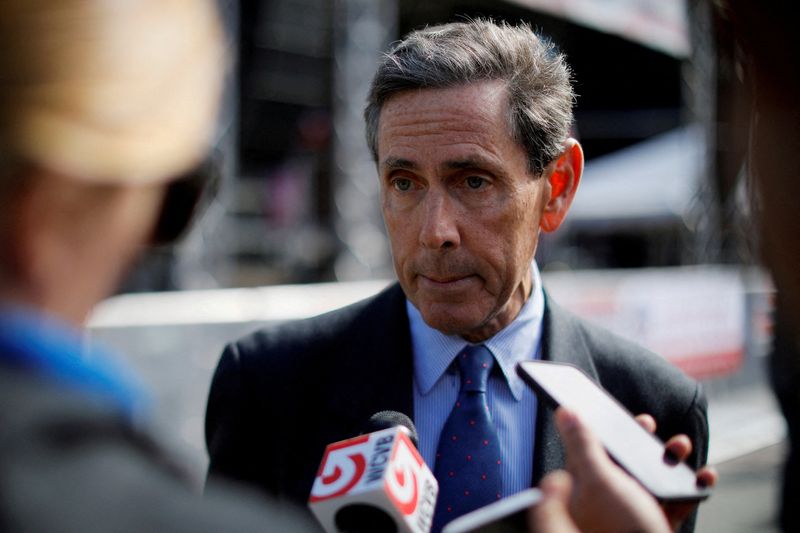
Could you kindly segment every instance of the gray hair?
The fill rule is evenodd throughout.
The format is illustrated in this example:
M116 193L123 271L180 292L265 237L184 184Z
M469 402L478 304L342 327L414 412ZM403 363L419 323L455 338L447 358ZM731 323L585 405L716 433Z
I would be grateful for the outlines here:
M573 118L572 110L575 98L571 83L571 71L563 55L551 41L534 33L526 23L515 26L483 19L430 27L410 33L383 56L373 80L364 113L368 146L377 162L378 133L380 113L383 105L392 95L409 89L430 88L446 88L483 80L504 80L507 87L511 135L527 152L530 171L535 175L541 175L545 167L561 153L563 141L567 138Z

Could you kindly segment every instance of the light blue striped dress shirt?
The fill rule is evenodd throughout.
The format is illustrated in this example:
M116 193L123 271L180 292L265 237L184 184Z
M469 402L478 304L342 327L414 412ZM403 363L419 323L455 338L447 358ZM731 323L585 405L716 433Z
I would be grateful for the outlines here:
M533 286L531 295L514 321L484 343L494 355L496 364L489 381L487 399L492 418L498 430L503 464L503 497L508 496L531 487L532 477L536 408L536 397L516 373L516 362L540 358L542 321L544 309L544 296L538 269L535 261L532 268ZM428 326L414 306L407 300L407 307L410 323L414 365L414 421L419 434L419 449L426 463L433 471L435 464L435 456L441 430L452 409L459 391L460 381L452 362L467 343L462 337L446 335Z

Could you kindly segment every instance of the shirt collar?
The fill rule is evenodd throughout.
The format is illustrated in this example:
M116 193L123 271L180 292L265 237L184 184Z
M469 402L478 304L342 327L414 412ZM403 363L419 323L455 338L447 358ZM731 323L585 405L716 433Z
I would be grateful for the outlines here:
M539 358L542 321L544 310L544 295L537 265L535 260L532 265L532 292L515 319L503 329L483 343L491 350L514 397L517 401L521 400L526 385L516 372L516 364L521 361ZM428 394L437 382L448 369L456 355L469 343L459 336L446 335L426 324L417 308L407 299L406 304L410 325L414 363L415 381L420 393L424 395Z

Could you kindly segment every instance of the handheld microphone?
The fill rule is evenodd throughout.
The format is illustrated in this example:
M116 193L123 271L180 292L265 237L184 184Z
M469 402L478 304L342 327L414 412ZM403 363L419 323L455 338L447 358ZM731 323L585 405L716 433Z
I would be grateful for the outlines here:
M391 428L397 426L401 426L407 429L409 438L417 449L419 445L417 431L413 422L408 416L398 411L384 410L376 413L369 418L360 434L364 434Z
M327 533L360 533L373 532L428 533L431 527L438 491L438 483L416 448L416 431L410 419L401 413L384 411L372 416L365 427L368 433L327 446L309 497L309 507Z

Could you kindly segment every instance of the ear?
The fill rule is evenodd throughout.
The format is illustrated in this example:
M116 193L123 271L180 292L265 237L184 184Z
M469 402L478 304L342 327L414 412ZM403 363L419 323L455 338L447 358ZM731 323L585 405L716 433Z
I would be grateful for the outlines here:
M576 192L582 175L584 162L583 151L577 140L570 138L564 142L564 149L559 157L546 168L543 178L547 180L550 194L543 210L540 222L540 228L546 232L555 231L562 223L568 211Z

